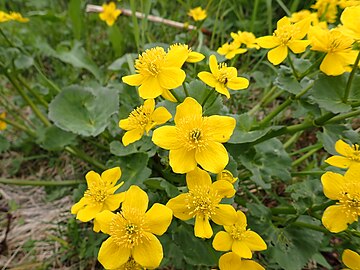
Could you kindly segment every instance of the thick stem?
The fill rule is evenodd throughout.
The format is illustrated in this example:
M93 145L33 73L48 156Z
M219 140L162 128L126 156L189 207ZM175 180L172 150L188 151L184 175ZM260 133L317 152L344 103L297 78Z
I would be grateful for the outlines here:
M352 70L349 76L345 90L344 96L342 101L345 103L347 103L348 98L350 94L351 87L356 71L358 67L358 65L360 61L360 51L359 51L356 59Z
M183 83L183 89L186 96L187 97L189 97L190 96L187 89L185 81Z
M293 166L293 167L298 165L308 158L321 149L322 149L322 145L321 145L316 148L311 150L310 151L299 158L292 162L291 166Z

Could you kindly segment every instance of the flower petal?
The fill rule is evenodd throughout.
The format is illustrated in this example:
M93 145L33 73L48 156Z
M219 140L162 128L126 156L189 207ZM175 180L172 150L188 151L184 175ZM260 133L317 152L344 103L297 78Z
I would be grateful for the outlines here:
M240 269L255 270L265 270L265 268L263 267L258 263L252 260L241 260L240 265Z
M342 260L345 265L351 269L359 269L360 263L360 255L352 250L347 249L343 252L342 256Z
M202 117L202 106L194 99L190 97L187 97L181 104L177 106L176 111L175 117L174 118L175 124L178 124L181 120L182 119L190 117L192 118L195 117Z
M236 191L231 183L225 180L218 180L213 183L212 184L213 189L217 191L217 194L223 198L230 198L234 196Z
M269 51L267 55L268 59L273 65L277 65L283 62L286 58L288 54L288 50L287 46L281 45L279 45L279 46Z
M130 75L122 77L122 81L127 84L133 86L137 86L141 85L146 78L143 75L139 74L132 74L134 75Z
M211 55L209 58L209 65L211 73L215 75L216 74L219 72L218 66L218 62L215 55Z
M219 225L230 225L235 224L237 219L237 215L235 210L233 206L226 204L220 204L215 208L215 212L211 217L212 221Z
M206 57L202 54L194 51L191 51L188 55L187 60L186 58L186 62L191 63L195 63L203 60Z
M105 269L114 269L119 268L119 267L127 262L130 256L130 249L129 249L124 246L120 246L115 243L112 237L110 237L105 241L103 242L100 248L98 256L98 259Z
M215 250L220 251L230 251L233 243L233 239L229 233L222 231L221 231L216 234L212 243L213 246Z
M196 162L200 164L202 168L213 173L220 173L225 167L228 164L229 158L226 148L220 143L211 141L210 140L205 148L200 150L197 149L195 153L195 158Z
M94 186L98 185L98 183L102 183L103 180L101 178L99 174L93 171L89 171L91 172L88 172L85 176L87 183L88 188L90 189Z
M114 211L119 208L120 204L124 201L125 197L125 192L120 192L122 193L112 194L114 195L109 195L104 202L104 208L111 211Z
M209 219L205 216L201 214L197 214L195 220L194 234L196 237L203 238L211 238L213 234L213 231L210 224Z
M133 129L126 132L125 133L122 138L122 142L124 146L127 146L132 143L141 139L145 131L144 129L140 128L135 128L137 129Z
M251 251L259 251L266 250L267 248L267 246L263 239L255 232L254 231L246 230L248 231L244 232L244 237L243 242L249 247Z
M150 232L157 235L161 235L165 233L171 222L173 214L171 209L161 204L157 203L155 203L147 212L145 215L146 222L148 229L149 227L149 232Z
M354 150L351 146L342 140L337 140L335 144L335 150L341 155L347 157L347 156L351 156L353 154Z
M203 80L203 82L211 87L215 87L218 82L212 73L207 72L203 71L198 73L198 77L199 77L202 82Z
M90 202L88 198L84 197L83 197L78 201L80 202L75 203L71 208L71 214L77 214L79 210L83 208Z
M170 199L166 205L169 208L173 211L173 215L177 218L183 220L188 220L192 218L193 216L194 215L189 213L194 210L187 207L188 194L180 194L174 198Z
M290 42L289 41L288 46L292 52L297 53L301 53L305 51L307 47L310 43L310 41L308 40L294 40Z
M172 116L168 110L164 107L160 107L155 109L151 117L151 118L156 124L157 125L163 124L172 118Z
M332 172L326 172L326 173L322 175L321 180L323 187L323 191L326 197L333 200L338 200L341 195L345 182L345 177L340 174Z
M78 211L76 218L83 222L87 222L91 220L102 210L103 206L103 204L101 203L96 203L88 205Z
M233 243L232 247L232 251L238 255L239 256L243 258L251 259L252 257L252 253L250 249L244 241L235 240Z
M222 83L218 81L216 85L215 86L215 90L221 94L225 95L228 99L230 98L230 94L228 90L224 84L225 83Z
M201 187L201 189L210 189L210 187L212 183L210 175L205 171L197 167L192 171L188 172L186 175L186 180L187 186L190 191L196 189L197 187Z
M236 125L236 120L232 117L227 116L211 115L213 116L206 117L204 120L207 127L207 133L206 135L210 137L214 141L223 143L228 141L233 133L234 130Z
M174 67L170 67L166 68L163 68L161 72L158 75L159 84L164 88L167 89L173 89L181 85L184 81L186 77L185 73L182 69Z
M241 268L241 262L242 264L241 257L240 257L233 252L229 252L227 253L222 255L219 260L219 266L220 270L253 270L251 269L245 268Z
M138 90L139 92L139 96L144 99L155 98L161 95L162 94L164 89L160 84L157 78L155 77L150 76L146 78L141 85Z
M133 248L132 253L132 255L135 261L143 267L152 269L157 267L160 265L161 261L163 258L163 249L161 244L159 240L153 234L149 233L145 233L145 237L144 237L142 242Z
M195 159L195 149L189 151L185 148L180 148L178 149L171 149L169 153L169 163L172 169L175 173L186 173L191 171L195 169L197 165L197 163Z
M322 218L322 222L325 227L331 232L336 233L346 230L349 224L353 223L356 220L349 215L347 215L347 209L340 205L332 205L334 206L329 206L324 212Z
M234 90L238 90L245 89L247 88L249 84L249 80L245 78L241 77L235 77L228 81L226 86L231 89Z
M176 127L174 126L164 126L154 130L152 137L152 141L158 146L162 148L167 150L174 149L181 147L178 142L177 135Z
M142 212L144 215L148 207L148 201L149 203L148 195L140 188L138 186L132 185L126 193L125 195L125 199L122 205L122 210L127 212L128 211L132 211L132 209L137 209L141 215Z
M171 92L171 91L167 89L163 89L163 93L161 95L163 98L169 101L173 102L177 102L177 100Z
M280 42L278 38L273 36L262 36L264 37L260 37L256 40L258 45L263 48L270 49L280 45Z
M115 186L116 182L121 178L122 173L120 167L115 167L104 171L101 175L101 177L106 184L110 186Z
M346 64L344 58L340 55L342 54L332 53L328 53L323 60L320 66L320 70L326 74L326 75L333 76L337 76L342 74L346 71L345 68Z
M344 169L348 168L351 164L352 163L351 160L345 157L341 156L333 156L325 160L325 162L333 166L340 168L344 168Z
M100 213L99 213L95 216L94 223L96 222L98 224L99 228L102 232L106 234L110 234L110 224L114 217L117 215L108 210L105 210Z

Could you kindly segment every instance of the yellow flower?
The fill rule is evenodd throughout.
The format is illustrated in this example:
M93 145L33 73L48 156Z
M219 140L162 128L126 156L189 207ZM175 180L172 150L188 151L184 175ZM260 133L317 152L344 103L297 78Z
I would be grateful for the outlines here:
M341 27L341 31L345 34L358 41L360 40L360 4L359 6L355 6L346 8L341 15L340 19L343 26Z
M353 6L357 6L360 5L360 1L358 0L339 0L339 4L338 2L339 7L343 9L347 7Z
M283 62L286 58L288 54L288 48L295 53L301 53L305 51L307 46L311 43L307 40L302 40L308 32L310 25L310 20L306 19L293 24L291 23L289 18L284 17L277 22L277 28L274 32L272 36L266 36L258 38L257 41L258 45L263 48L271 49L267 55L268 59L272 64L277 65Z
M115 22L117 18L121 13L121 10L116 8L116 4L114 2L110 2L109 4L104 3L102 6L103 11L100 13L99 14L100 19L106 22L108 26L112 26Z
M295 23L301 21L305 19L310 19L312 25L317 25L319 24L319 20L317 14L315 13L313 13L308 10L302 10L298 12L296 12L291 14L290 21L290 22ZM325 24L326 26L326 23Z
M347 249L343 252L342 256L342 260L345 265L351 270L360 270L360 255L352 250ZM345 270L347 269L342 269Z
M91 220L99 213L105 210L109 210L112 211L116 210L124 199L125 193L114 194L118 188L122 186L123 182L117 185L115 184L121 176L121 170L118 166L104 171L101 176L97 173L93 171L88 172L85 177L87 182L88 189L85 191L84 195L80 200L80 201L73 205L71 209L71 214L76 214L76 218L81 221L86 222ZM94 223L94 230L98 232L98 224Z
M233 32L230 34L234 41L239 43L241 44L245 44L247 48L254 48L258 49L260 48L258 44L257 45L257 40L254 34L250 32L242 31L244 32L239 31L236 33Z
M194 20L195 21L200 21L204 20L207 16L206 10L204 10L200 7L195 7L197 8L191 9L189 10L188 15L192 17Z
M241 43L240 43L236 41L232 41L234 42L224 44L216 51L221 55L226 55L224 56L228 59L231 59L235 57L235 55L240 54L247 52L247 49L241 48L240 47Z
M332 76L336 76L340 75L349 70L349 65L354 63L356 58L356 51L352 50L353 39L345 35L340 31L338 29L326 30L319 27L312 27L310 31L308 36L311 41L311 50L325 52L326 55L322 62L320 66L320 70L326 74Z
M168 121L172 116L165 107L160 107L155 109L155 103L154 99L149 99L144 102L144 105L138 107L131 112L128 118L119 121L119 127L127 131L122 138L122 143L126 146L136 141L140 140L145 132L148 134L151 129L157 125L160 125Z
M325 162L333 166L341 168L348 168L356 164L360 165L360 152L359 145L355 144L350 146L350 145L341 140L339 140L335 143L335 147L336 151L342 156L333 156L325 160Z
M12 20L12 19L9 14L6 13L2 11L0 11L0 23L5 22L11 20Z
M194 99L188 96L185 101L176 107L176 114L174 118L175 126L164 126L156 129L153 133L152 139L155 144L164 149L170 150L169 157L169 163L175 173L185 173L194 170L198 163L204 169L214 173L218 173L222 171L228 163L229 157L226 148L221 144L228 141L232 134L236 124L235 119L231 117L215 115L207 117L202 117L202 106Z
M252 260L242 260L242 258L234 253L235 252L230 252L221 256L219 260L219 266L220 270L266 270L261 265L256 262Z
M154 47L156 48L149 49L142 53L135 62L135 67L137 74L129 75L122 78L122 81L127 84L134 86L139 86L139 95L144 99L155 98L161 95L172 101L176 101L168 89L173 89L181 85L185 79L186 75L184 71L180 68L188 57L188 51L183 48L172 49L167 54L164 49L160 47Z
M229 67L224 63L220 63L219 66L215 55L211 55L209 61L209 65L211 73L203 71L198 74L198 77L205 83L211 87L214 87L216 91L224 95L228 98L230 98L230 94L227 88L234 90L239 90L244 89L248 87L249 83L248 79L241 77L237 77L237 69L234 67Z
M213 231L210 224L210 219L218 225L230 225L234 223L237 216L234 208L228 204L220 204L221 200L225 197L231 197L235 195L235 190L232 184L223 180L216 181L212 184L210 175L206 172L196 167L196 169L186 174L186 181L189 192L187 193L181 194L176 197L169 200L167 204L168 207L173 210L174 216L182 220L188 220L195 217L194 233L196 237L205 238L211 238Z
M7 127L7 123L3 121L1 121L1 119L5 119L6 117L6 112L2 112L0 115L0 130L5 130Z
M232 173L231 172L227 170L225 170L221 171L218 175L217 173L216 180L225 180L233 184L233 183L237 181L238 178L233 177Z
M163 257L163 250L160 242L155 235L161 235L165 233L172 220L172 211L167 207L156 202L147 212L149 200L147 194L137 186L131 186L125 194L125 199L122 205L121 211L115 214L107 210L100 213L96 216L96 220L99 224L102 232L111 236L101 245L98 256L99 262L107 269L115 269L120 267L127 262L131 256L136 263L146 268L155 268L159 266Z
M187 46L189 45L183 44L172 44L174 45L170 45L169 51L178 49L183 50L185 50L188 54L187 58L186 58L185 62L191 63L195 63L203 60L206 57L202 54L197 52L192 51L192 49Z
M348 225L358 220L358 216L360 215L360 166L353 166L343 175L331 172L327 172L321 176L321 180L325 196L332 200L338 200L337 204L327 207L323 214L322 221L323 225L331 232L336 233L346 230Z
M336 21L337 15L337 8L338 0L317 0L315 4L310 7L317 10L318 19L319 17L321 21L322 20L325 19L326 21L330 23L334 23Z
M10 12L9 16L11 20L15 20L19 22L25 23L29 21L29 19L27 18L21 17L23 16L19 13L15 12Z
M267 249L267 245L259 235L249 229L246 229L247 225L246 215L241 211L237 211L237 218L236 222L230 225L224 227L225 231L221 231L216 234L213 241L213 246L215 250L222 251L231 251L243 258L252 259L252 251L259 251Z

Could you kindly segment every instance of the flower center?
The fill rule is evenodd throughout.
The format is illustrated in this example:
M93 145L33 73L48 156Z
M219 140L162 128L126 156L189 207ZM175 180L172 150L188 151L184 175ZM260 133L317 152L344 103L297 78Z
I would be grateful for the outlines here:
M84 196L90 198L94 201L98 203L104 202L108 196L110 194L108 194L106 186L104 185L98 184L100 185L95 185L85 191Z
M285 25L274 31L274 36L278 37L280 39L281 45L282 45L286 46L288 43L293 37L293 36L299 32L299 28L294 25Z
M360 154L359 145L356 144L354 145L353 146L354 151L349 155L349 159L354 160L352 161L360 162Z
M346 183L344 190L346 191L341 192L340 198L339 200L339 204L343 206L345 210L345 214L350 217L350 216L354 218L355 220L360 214L360 183L348 183L347 185Z
M221 83L225 85L226 85L229 79L229 73L228 68L226 64L227 63L220 63L218 66L219 70L218 75L217 73L216 79Z
M141 270L143 269L131 256L129 259L124 265L122 269L125 270Z
M353 41L347 37L343 35L340 31L331 31L330 33L328 49L329 53L332 53L342 51L350 51L352 46Z
M208 138L206 135L207 128L206 123L206 117L196 116L191 117L187 117L182 119L176 126L177 131L177 135L179 142L189 151L195 149L200 151L207 146L208 142Z
M143 128L151 121L151 111L148 109L147 109L142 105L132 111L129 116L129 120L131 124L132 125L138 127L139 125L142 129Z
M187 208L192 211L190 211L190 215L197 216L195 215L199 214L203 215L209 218L211 218L211 216L215 214L215 210L221 199L221 198L217 193L217 192L212 190L212 189L201 186L196 187L188 193L187 192L187 197L186 201L187 203Z
M143 242L146 237L145 233L148 229L145 223L145 218L143 214L139 213L139 211L135 209L131 209L129 210L120 212L116 214L116 217L114 217L110 224L110 234L116 244L130 249L139 244Z
M235 224L233 225L232 225L229 231L229 233L234 240L243 240L248 237L247 236L245 233L247 231L246 228L246 224Z
M138 73L139 73L146 76L151 76L155 77L160 73L161 69L161 68L164 64L166 56L166 53L164 49L160 47L154 47L156 48L149 49L144 52L139 57L135 62L135 67Z

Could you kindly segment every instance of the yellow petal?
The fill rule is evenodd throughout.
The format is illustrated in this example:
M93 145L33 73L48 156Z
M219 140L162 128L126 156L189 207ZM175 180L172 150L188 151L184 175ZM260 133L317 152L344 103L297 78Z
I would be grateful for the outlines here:
M125 119L121 119L119 122L119 127L124 130L129 130L133 129L133 123L132 125L129 119L129 118Z
M268 59L273 65L277 65L283 62L286 58L288 54L288 50L287 46L281 45L279 45L279 46L269 51L267 55Z
M265 270L265 268L261 266L261 265L256 262L252 260L242 260L240 263L240 269L255 270Z
M181 67L187 59L189 54L188 51L188 47L186 46L171 46L171 47L166 56L166 60L165 65L167 67L174 67L181 68Z
M122 81L127 84L133 86L138 86L142 84L145 78L143 75L139 74L132 74L134 75L130 75L122 77Z
M219 72L218 65L218 63L215 55L211 55L209 58L209 65L211 73L215 75L216 74Z
M341 156L333 156L325 160L325 162L333 166L340 168L344 168L344 169L349 167L352 162L351 161L351 160L345 157Z
M251 251L259 251L266 250L267 248L267 246L263 239L255 232L248 230L245 232L244 233L244 238L242 241L249 247Z
M151 117L152 120L158 125L163 124L172 118L172 116L168 110L164 107L158 107L160 108L156 108Z
M208 127L207 132L207 136L208 136L213 140L217 142L223 143L228 141L233 133L234 130L236 125L236 121L233 117L225 116L214 115L212 116L206 117L204 121Z
M177 218L183 220L188 220L192 218L194 216L193 215L189 213L194 209L189 209L187 206L188 195L186 194L180 194L174 198L170 199L166 205L169 208L173 211L173 215Z
M113 195L109 195L104 202L104 209L111 210L109 211L114 211L119 208L120 204L124 201L125 197L125 192L121 192Z
M158 74L158 77L159 83L163 88L168 89L173 89L180 86L184 81L186 76L185 72L179 68L173 67L169 67L167 68L163 68L161 73Z
M241 257L240 257L233 252L228 252L220 257L219 262L219 266L220 270L250 270L252 269L245 268L241 268L241 262L242 264Z
M328 53L323 60L320 66L320 70L326 74L326 75L333 76L337 76L342 74L346 71L345 68L344 58L340 54L334 53Z
M343 252L342 256L342 260L345 265L351 269L357 270L355 269L360 269L360 255L352 250L347 249Z
M234 240L232 247L232 251L235 253L239 256L243 258L251 259L252 257L252 253L250 249L244 241Z
M242 211L238 210L236 213L237 215L237 219L236 223L239 227L239 225L243 227L245 229L247 225L247 221L246 216Z
M216 234L212 243L213 246L215 250L220 251L230 251L233 243L233 239L229 233L222 231L221 231Z
M233 78L228 81L226 86L231 89L234 90L238 90L245 89L247 88L249 84L249 80L245 78L241 77L236 77L234 78Z
M295 27L298 31L293 35L293 39L303 39L309 31L311 24L311 20L310 18L306 18L294 24Z
M110 237L105 241L103 242L100 248L98 255L98 259L105 269L114 269L118 268L123 264L125 264L128 260L130 256L130 249L129 249L124 246L120 246L116 244L112 237Z
M117 215L108 210L104 210L96 215L94 220L94 224L95 222L98 224L99 228L102 232L106 234L110 234L110 224L114 217Z
M321 180L323 187L323 191L326 197L333 200L337 200L340 198L345 182L344 176L340 174L332 172L326 172L326 173L322 175Z
M186 175L186 180L187 186L190 191L193 190L198 189L196 188L201 187L201 189L210 189L210 187L212 183L210 175L205 171L200 169L201 168L196 167L193 171L188 172Z
M79 210L85 207L89 202L89 201L86 197L82 197L79 202L75 203L71 208L71 214L77 214Z
M193 63L195 63L203 60L206 57L203 54L196 52L193 51L188 54L188 59L187 57L186 62Z
M231 183L225 180L217 180L219 181L215 181L212 185L213 189L217 191L217 194L223 198L230 198L234 196L236 191Z
M209 85L209 86L214 88L218 82L214 75L213 74L208 72L203 71L198 73L198 76L202 82L203 81L205 84Z
M97 184L102 182L102 180L99 174L93 171L89 171L91 172L88 172L85 176L87 183L88 188L91 188L95 185L99 185Z
M337 140L335 144L335 150L341 155L345 156L350 156L354 151L354 149L348 144L342 140Z
M140 86L138 90L139 92L139 96L144 99L155 98L161 95L162 94L164 89L160 84L157 78L158 77L147 77L143 82L141 86Z
M163 251L162 246L160 242L153 234L149 233L144 233L145 235L141 243L140 243L133 248L132 255L135 261L143 267L152 269L158 267L160 264L163 257Z
M87 205L83 208L78 211L76 218L83 222L87 222L91 220L100 212L101 212L103 205L102 203L97 203L95 204Z
M162 94L161 95L163 98L172 102L177 102L177 100L173 95L170 90L166 89L164 89Z
M291 24L290 19L287 17L285 16L281 18L277 23L277 29L279 29L280 28Z
M137 128L128 131L124 134L122 138L122 142L124 146L127 146L132 143L141 139L145 131L145 130L141 128Z
M104 171L101 175L101 177L106 184L112 186L114 186L116 183L121 177L122 172L121 171L120 167L115 167Z
M353 223L355 220L351 217L347 215L346 216L347 209L345 209L340 205L332 205L334 206L329 206L324 212L322 218L322 222L325 227L331 232L336 233L346 230L349 224Z
M197 163L201 165L202 168L210 172L215 173L220 173L225 167L228 164L229 158L226 148L220 143L211 141L210 140L205 148L195 151L195 159Z
M213 234L213 231L210 224L209 219L205 216L201 214L197 214L195 220L194 234L196 237L203 238L211 238Z
M195 149L189 151L185 148L180 148L178 149L171 149L169 153L169 163L172 169L175 173L186 173L191 171L195 169L197 165L197 163L195 159Z
M270 49L276 47L280 45L280 42L278 38L273 36L263 36L265 37L260 37L256 40L259 46L263 48Z
M233 206L226 204L220 204L215 208L215 212L211 217L211 218L216 224L221 225L230 225L235 224L235 223L237 219L237 215L235 210Z
M297 53L301 53L305 51L307 47L310 43L310 41L308 40L293 40L295 41L288 42L288 46L291 50L292 52Z
M153 99L147 99L146 101L145 99L143 106L145 111L153 113L152 112L154 111L155 107L155 100Z
M174 126L165 126L158 128L153 132L152 141L158 146L164 149L168 150L172 149L176 149L180 147L179 143L178 143L176 127Z
M202 108L200 104L194 99L190 97L187 97L181 104L177 106L176 111L175 117L174 118L175 124L178 124L181 120L181 119L190 117L192 118L197 116L201 117L202 115Z
M148 207L148 204L149 200L147 194L140 188L138 186L132 185L126 193L125 195L125 199L122 205L122 210L125 211L132 211L132 209L134 209L138 210L140 214L143 213L144 215Z
M360 179L360 162L356 162L354 160L351 166L346 172L344 176L346 182L347 182L354 181L352 182L359 181Z
M218 81L215 86L215 90L220 93L224 95L229 99L230 98L230 94L224 83L222 83Z
M149 210L145 215L147 227L149 228L149 232L153 233L157 235L161 235L166 232L166 231L170 224L172 219L172 210L169 208L161 204L157 203L155 203Z

